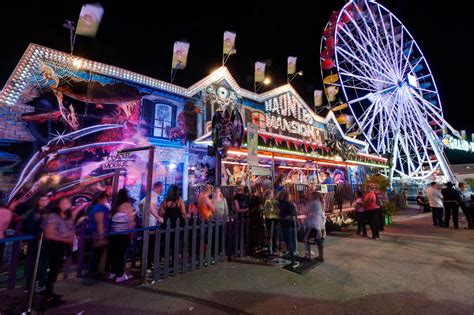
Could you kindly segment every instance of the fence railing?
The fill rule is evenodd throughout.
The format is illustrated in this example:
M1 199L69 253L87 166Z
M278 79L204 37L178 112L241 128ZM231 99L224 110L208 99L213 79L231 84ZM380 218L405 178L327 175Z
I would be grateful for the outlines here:
M232 260L247 254L248 248L249 221L245 216L232 218L227 218L221 221L212 221L207 222L194 217L179 220L174 224L169 221L162 227L148 227L150 237L154 238L154 247L149 249L149 255L153 254L153 270L151 276L152 280L156 281L180 274L182 274L227 260ZM30 274L27 269L33 267L27 264L27 255L24 248L28 242L31 248L26 248L26 252L33 249L41 250L32 245L36 240L35 235L21 235L21 221L16 226L14 235L5 239L0 240L0 290L10 290L28 283L26 276ZM79 277L85 276L89 259L89 250L92 245L92 236L86 234L86 223L77 227L75 240L73 248L65 258L60 279L66 280L72 276ZM126 256L126 263L127 269L135 269L142 265L141 257L143 233L144 228L122 232L135 234L129 245ZM48 251L42 250L41 255L43 255Z

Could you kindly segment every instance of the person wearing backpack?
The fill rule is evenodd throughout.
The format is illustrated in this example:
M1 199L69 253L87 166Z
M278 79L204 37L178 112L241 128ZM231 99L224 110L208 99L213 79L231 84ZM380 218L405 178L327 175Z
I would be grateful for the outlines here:
M185 207L184 201L180 197L179 192L179 188L177 185L173 185L169 188L167 196L163 201L160 206L159 214L163 219L162 229L166 230L169 221L170 225L168 226L172 229L177 228L177 219L179 219L179 224L178 228L184 226L184 221L186 216ZM169 252L171 259L174 255L173 251L174 249L174 245L175 235L176 231L172 231L170 235L170 242L169 244L170 248ZM161 247L164 249L164 246Z
M266 234L266 242L269 252L271 255L276 253L278 248L279 219L279 214L278 201L274 198L274 194L272 190L269 189L264 192L264 211Z

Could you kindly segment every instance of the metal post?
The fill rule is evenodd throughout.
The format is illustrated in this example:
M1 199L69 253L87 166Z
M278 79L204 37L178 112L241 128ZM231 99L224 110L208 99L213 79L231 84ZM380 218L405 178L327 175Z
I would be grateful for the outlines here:
M220 156L219 151L224 149L215 148L215 164L216 162L215 169L215 188L219 187L221 186L222 168L221 154Z
M38 241L37 248L35 259L33 270L32 277L29 290L28 299L28 304L27 314L32 314L32 307L34 296L36 284L37 273L41 254L41 251L43 239L43 232L40 233Z
M272 182L272 192L276 191L275 190L275 166L274 153L271 153L272 159L272 172L271 176Z
M145 206L143 219L144 219L143 225L145 228L149 226L149 221L151 197L151 191L153 176L154 152L154 148L153 146L149 148L149 152L147 168L146 196L145 202ZM150 230L145 230L143 236L142 258L141 263L141 281L143 285L146 283L146 275L148 256L149 231Z
M75 31L75 27L74 26L70 28L70 41L71 55L73 55L73 52L75 44L76 35Z
M113 178L112 195L112 199L115 203L116 195L117 197L118 188L120 177L120 169L115 169Z

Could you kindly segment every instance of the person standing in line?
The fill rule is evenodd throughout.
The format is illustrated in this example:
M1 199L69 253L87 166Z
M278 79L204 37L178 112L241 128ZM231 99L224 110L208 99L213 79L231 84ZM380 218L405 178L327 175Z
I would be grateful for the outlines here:
M471 218L470 219L471 225L466 228L470 229L474 229L473 224L472 226L472 221L474 217L474 194L473 194L471 195L470 196L470 200L465 202L465 207L467 215Z
M326 217L325 219L323 199L322 195L319 192L313 191L309 195L308 202L308 207L307 216L305 222L305 243L306 255L310 260L312 252L309 242L309 238L312 231L315 230L316 232L316 242L318 249L318 255L315 259L321 261L319 262L324 262L324 248L323 244L324 240Z
M249 232L249 251L250 255L255 254L257 249L261 244L262 238L263 221L262 223L263 202L259 191L255 186L250 197L249 218L250 229Z
M203 191L199 194L198 199L198 212L200 219L206 221L206 222L212 217L214 210L214 206L210 198L212 193L212 186L208 184L206 184Z
M116 283L122 282L132 278L132 276L128 275L124 272L125 262L125 255L129 245L130 238L130 234L128 231L135 227L135 212L127 190L123 188L119 190L114 204L112 207L112 217L110 227L112 235L109 236L109 258L111 265L111 271Z
M229 214L229 211L227 201L224 197L222 193L222 191L220 187L216 187L214 197L212 200L214 209L213 217L212 218L216 221L220 222L226 220Z
M6 207L4 207L0 202L0 240L3 240L6 236L6 231L8 228L12 220L13 216L13 214L11 210ZM3 265L3 259L5 247L5 243L4 242L0 242L0 272L2 271ZM0 201L1 203L3 197L0 191Z
M430 206L432 212L433 220L433 225L435 226L444 227L445 223L444 222L444 215L443 196L440 190L440 186L436 182L432 182L427 190L427 194L428 202Z
M379 231L378 212L380 208L376 201L376 196L373 191L372 187L368 187L368 190L364 196L364 204L365 214L370 226L372 234L372 239L376 240L380 239Z
M203 191L199 194L198 199L198 211L200 220L208 223L212 217L215 210L214 205L211 199L212 194L213 190L213 186L206 184ZM212 246L212 239L208 241L208 235L206 232L204 235L204 252L207 253L208 245L210 241ZM209 265L206 259L203 264L206 268ZM199 251L199 246L196 250ZM206 257L205 253L203 257ZM199 243L199 241L196 242ZM210 262L213 263L213 261Z
M462 197L459 191L454 188L454 185L451 181L446 184L446 188L442 189L443 201L445 212L445 228L449 228L451 214L453 218L453 225L455 229L459 228L458 224L459 206L462 201Z
M325 176L325 178L321 183L321 185L327 185L327 192L324 197L325 212L330 213L333 211L334 199L335 189L335 185L334 181L329 172L325 171L327 172L324 172Z
M92 238L92 246L90 252L88 271L90 276L96 275L99 271L99 266L107 247L108 242L106 234L109 232L110 214L110 206L108 194L104 191L99 193L93 201L93 205L88 214L89 223L88 227L88 231Z
M274 193L271 189L265 190L264 199L265 199L264 210L265 221L267 246L269 251L270 255L277 253L278 249L278 245L279 215L278 201L274 197Z
M458 184L458 185L461 201L460 205L463 212L466 218L468 225L467 229L473 229L474 227L473 220L474 222L473 214L469 209L468 204L470 204L471 200L471 193L467 191L466 186L465 188L465 183L462 182Z
M237 189L237 193L234 198L233 203L234 207L236 211L239 216L245 216L246 213L248 213L250 204L250 199L249 195L245 193L244 189L242 187L238 187Z
M214 212L212 218L216 223L216 233L218 233L218 244L213 243L212 256L214 253L214 246L218 246L218 255L222 254L222 240L223 226L218 223L227 221L229 215L229 211L227 201L223 196L221 188L217 187L215 190L214 198L212 199L214 207ZM216 257L213 258L216 259Z
M296 258L296 240L295 235L296 215L297 211L296 206L291 200L291 194L287 191L283 191L280 193L279 208L280 227L282 228L284 240L287 247L287 250L291 260L291 265L294 269L300 265Z
M33 208L29 213L23 223L23 229L25 234L35 236L35 239L27 241L27 255L25 263L25 284L24 288L26 292L29 290L31 283L34 265L38 242L37 238L43 231L43 223L47 216L49 208L48 207L50 200L49 196L45 194L41 194L38 198ZM47 254L43 250L40 258L40 262L38 267L36 292L44 291L45 287L47 272ZM46 248L43 244L42 249Z
M177 233L180 233L179 228L184 226L186 217L185 205L183 200L180 198L179 187L175 185L170 186L166 197L161 204L159 210L159 214L163 219L164 221L161 227L162 229L166 230L169 220L170 226L173 230L170 234L170 248L169 253L171 260L171 266L173 265L174 249L175 238ZM179 226L176 224L179 218ZM179 231L174 230L176 229Z
M362 236L367 237L366 220L364 204L363 196L362 192L358 191L356 193L356 198L354 208L355 208L355 212L357 223L357 230L356 234Z
M72 209L72 203L70 198L63 198L58 201L57 205L47 217L44 223L44 237L47 242L46 246L49 264L49 272L47 277L44 302L49 306L54 306L60 303L62 296L54 293L53 290L56 281L65 256L67 255L67 251L70 251L74 240L74 217Z
M163 223L163 218L159 215L158 211L159 207L159 197L163 189L163 183L158 180L153 186L151 193L149 211L149 215L148 226L151 227L157 226ZM148 260L147 258L148 268L152 268L153 263L154 259L154 254L156 235L154 230L149 233ZM146 197L144 197L139 204L139 208L143 217L144 217Z

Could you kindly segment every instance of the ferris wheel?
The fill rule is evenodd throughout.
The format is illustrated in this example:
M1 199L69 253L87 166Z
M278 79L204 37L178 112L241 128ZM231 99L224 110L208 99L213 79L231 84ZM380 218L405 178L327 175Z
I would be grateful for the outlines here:
M373 150L381 155L390 157L392 166L390 176L397 176L414 179L422 179L437 173L440 168L449 180L454 180L453 176L439 140L445 128L454 129L445 122L436 84L426 59L417 43L402 22L387 9L374 1L350 1L340 10L333 13L324 31L321 46L321 66L326 95L331 109L335 112L340 123L349 121L348 117L354 117L356 122L352 127L348 125L346 129L348 134L363 134ZM352 115L343 114L344 108L349 108ZM338 101L338 94L343 98L344 102Z

